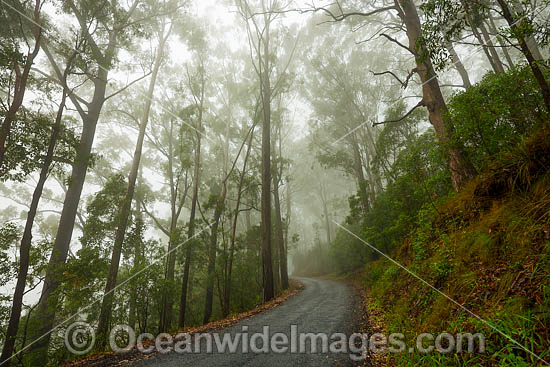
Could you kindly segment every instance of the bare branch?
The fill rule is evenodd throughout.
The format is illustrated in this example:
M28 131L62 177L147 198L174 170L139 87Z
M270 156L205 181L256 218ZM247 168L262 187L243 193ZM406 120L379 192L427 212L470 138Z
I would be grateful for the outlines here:
M389 6L375 9L369 12L362 12L356 11L354 12L344 13L340 5L339 8L340 14L336 14L324 7L318 7L312 6L311 8L303 9L290 9L277 11L273 11L259 12L251 13L251 18L257 15L274 14L278 14L297 13L302 14L323 12L331 18L333 22L338 22L354 16L367 17L375 15L384 12L392 10L396 10L396 6Z
M169 237L170 237L170 233L160 222L147 208L147 207L143 201L141 201L141 203L142 207L147 215L153 220L156 225L163 233Z
M402 117L396 120L389 120L381 122L375 123L373 123L373 127L376 126L388 123L394 123L403 121L405 119L411 115L417 108L426 106L425 105L424 100L420 100L417 105L412 108L409 112Z
M388 74L392 75L395 79L397 79L402 86L403 90L407 88L411 79L418 70L417 68L413 68L409 73L406 78L405 81L401 81L401 80L397 75L390 71L386 71L378 73L377 73L370 71L376 76Z
M405 49L414 55L416 55L416 52L400 42L396 39L384 33L381 33L380 36L383 37L384 37L390 41Z
M88 104L81 98L76 95L72 89L67 87L66 82L62 82L63 78L63 75L58 65L50 51L47 45L47 42L43 42L42 47L59 81L59 83L64 84L62 86L68 89L70 93L68 95L81 117L86 116L86 112L82 109L81 103L87 106Z
M150 75L151 75L152 72L151 71L136 79L117 91L110 95L105 98L105 101L123 92L133 85L144 79Z

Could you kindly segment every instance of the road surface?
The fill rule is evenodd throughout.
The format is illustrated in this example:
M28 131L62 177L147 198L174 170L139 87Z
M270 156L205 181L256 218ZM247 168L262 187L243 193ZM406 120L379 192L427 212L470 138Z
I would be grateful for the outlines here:
M346 285L340 282L326 280L303 278L295 278L305 284L305 289L297 295L292 297L280 306L240 322L229 328L219 332L220 341L226 333L234 338L237 333L241 333L241 339L235 353L222 353L218 352L216 341L212 341L213 353L207 353L207 341L202 340L200 353L182 353L170 352L166 354L159 354L138 362L133 366L148 367L156 367L185 366L204 367L227 366L233 367L244 366L272 367L279 366L315 366L349 366L353 363L348 353L322 353L322 340L317 338L318 349L316 353L311 353L311 339L304 338L305 352L300 353L299 333L326 333L329 338L329 346L335 339L330 338L336 333L343 333L348 337L353 333L354 311L356 305L355 292ZM288 338L288 344L284 344L284 337L279 341L283 344L279 352L270 351L266 353L243 353L242 346L246 344L250 347L250 343L243 342L246 330L250 342L254 333L260 333L264 332L264 326L269 326L269 340L276 333L285 333ZM299 353L290 353L292 343L292 327L298 332L294 344ZM263 342L259 336L254 345L261 349ZM289 347L287 351L281 353L285 346Z

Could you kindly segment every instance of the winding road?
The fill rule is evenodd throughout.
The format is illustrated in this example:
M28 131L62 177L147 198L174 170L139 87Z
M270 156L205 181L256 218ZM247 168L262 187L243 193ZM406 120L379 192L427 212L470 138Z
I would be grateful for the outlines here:
M206 353L206 341L202 340L200 353L182 353L170 352L166 354L159 354L138 362L134 366L153 367L186 366L203 367L226 366L234 367L241 366L257 366L261 367L282 366L348 366L353 365L349 353L323 353L321 349L322 344L321 340L317 339L318 351L311 353L311 339L306 339L305 349L300 353L299 333L324 333L328 335L330 344L333 340L330 336L336 333L342 333L349 337L352 332L354 317L355 293L349 286L337 281L303 278L295 278L305 285L305 289L297 295L292 297L281 306L241 321L230 328L219 331L219 338L223 339L225 333L234 338L237 333L243 333L248 326L247 332L250 341L253 333L262 333L265 326L269 326L269 338L276 333L284 333L288 338L288 350L282 353L271 350L265 353L242 352L242 338L236 353L222 353L217 351L217 342L213 342L213 353ZM292 336L291 328L295 329L298 335L295 345L299 352L290 353ZM262 341L256 341L256 346L262 346Z

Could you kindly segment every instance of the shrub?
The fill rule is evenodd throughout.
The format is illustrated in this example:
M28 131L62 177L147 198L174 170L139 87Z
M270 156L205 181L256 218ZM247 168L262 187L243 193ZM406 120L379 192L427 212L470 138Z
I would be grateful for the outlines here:
M452 121L456 141L464 147L468 157L478 170L484 170L491 158L510 147L517 146L521 139L535 131L546 121L547 115L544 109L542 95L529 67L523 65L516 67L505 73L488 73L481 82L470 88L453 96L448 104L449 112L448 118Z

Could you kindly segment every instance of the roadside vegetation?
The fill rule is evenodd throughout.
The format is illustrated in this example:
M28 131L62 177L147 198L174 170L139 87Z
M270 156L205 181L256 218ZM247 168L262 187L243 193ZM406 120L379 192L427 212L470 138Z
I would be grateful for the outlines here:
M432 333L482 332L487 337L487 353L480 355L405 354L392 356L389 360L400 366L431 365L495 366L526 366L541 363L538 359L501 335L497 329L541 357L548 358L550 310L550 125L529 69L521 65L503 74L490 73L479 83L449 98L449 117L455 128L455 139L465 146L479 174L458 194L449 185L449 173L442 161L441 147L434 143L431 131L405 135L416 123L414 117L383 128L379 140L391 136L391 142L400 148L388 174L384 177L388 184L376 199L367 215L350 214L343 225L429 283L492 325L494 329L459 307L371 249L362 241L341 229L328 247L311 250L319 261L314 263L303 263L302 269L309 274L323 274L329 268L338 273L350 273L359 268L373 306L384 313L388 333L405 332L408 340L414 340L421 332ZM383 150L376 161L388 159Z

